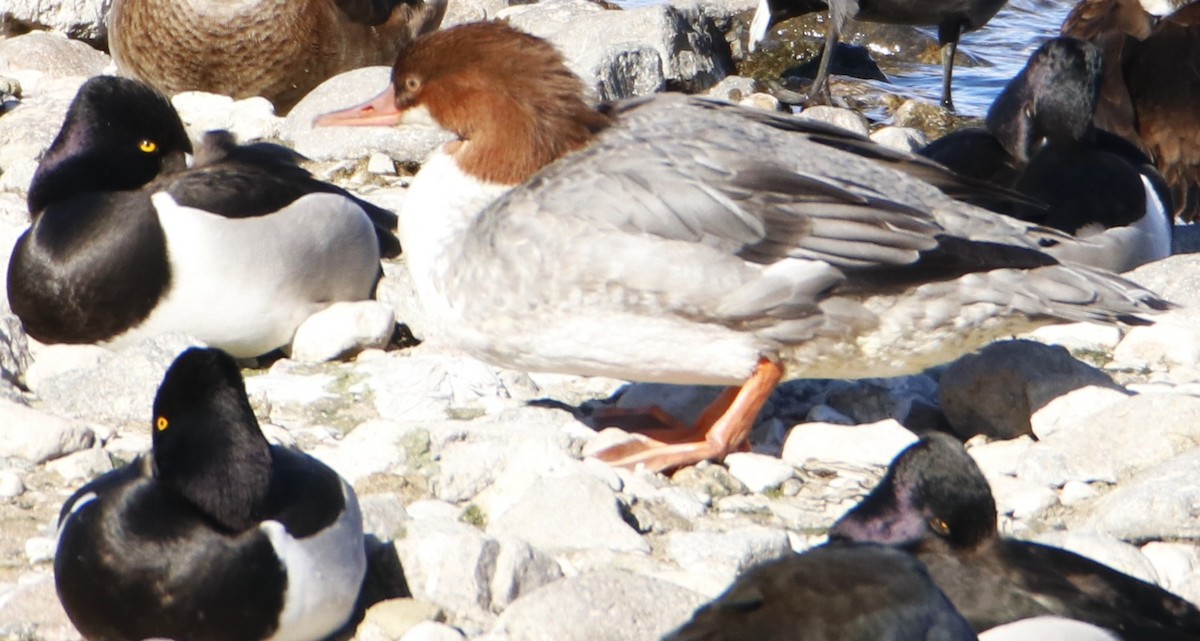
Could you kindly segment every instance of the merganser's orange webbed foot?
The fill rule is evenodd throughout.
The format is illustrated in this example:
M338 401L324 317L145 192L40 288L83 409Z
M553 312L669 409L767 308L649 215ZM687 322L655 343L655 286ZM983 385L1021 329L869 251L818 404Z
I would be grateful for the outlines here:
M683 426L656 429L600 451L593 456L613 465L631 469L642 468L652 471L669 471L705 460L721 460L747 443L747 437L763 405L782 378L783 370L777 362L762 357L752 375L742 387L728 389L707 408L693 428Z

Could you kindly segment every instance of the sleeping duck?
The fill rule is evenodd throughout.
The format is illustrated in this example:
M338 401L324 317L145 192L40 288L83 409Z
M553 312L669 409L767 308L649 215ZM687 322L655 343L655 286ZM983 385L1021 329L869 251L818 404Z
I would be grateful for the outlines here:
M168 94L196 90L242 98L261 96L271 101L279 113L285 113L319 83L343 71L371 65L390 64L401 47L417 35L439 28L446 9L446 0L249 0L238 2L215 0L114 0L107 21L110 51L121 73L143 81Z

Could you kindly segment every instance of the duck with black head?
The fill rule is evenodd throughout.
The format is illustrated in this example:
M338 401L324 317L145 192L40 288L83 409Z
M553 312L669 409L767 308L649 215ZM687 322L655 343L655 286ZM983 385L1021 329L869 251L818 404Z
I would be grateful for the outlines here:
M381 272L380 258L399 254L400 248L394 233L395 215L314 178L297 164L301 157L282 147L266 144L237 145L228 132L208 132L197 148L193 167L185 167L185 157L193 149L177 113L163 95L138 81L109 76L89 78L72 101L61 130L37 168L28 197L32 223L16 242L6 276L9 304L29 335L45 343L107 343L119 345L162 333L183 332L240 357L254 357L288 344L300 323L333 302L370 299Z
M905 450L893 461L883 479L858 505L845 514L829 531L831 541L871 542L895 546L911 553L927 567L935 582L977 631L1035 617L1056 616L1080 620L1115 632L1125 641L1180 641L1200 639L1200 610L1186 600L1163 589L1061 548L999 536L995 501L988 482L962 444L949 435L934 432Z
M1173 230L1169 191L1148 157L1128 141L1092 125L1102 75L1101 51L1089 42L1061 36L1044 42L1030 57L1025 67L1005 86L988 111L985 128L966 128L950 133L922 149L920 153L964 175L1012 188L1035 201L1031 204L1009 199L980 203L998 211L1072 234L1079 242L1060 251L1059 257L1121 273L1171 254Z
M167 371L153 404L152 452L81 487L62 507L54 569L58 595L71 621L88 641L138 641L156 636L183 641L317 641L344 626L353 614L366 569L362 520L353 489L331 469L303 453L268 444L249 405L240 371L232 358L219 350L193 348L181 354Z

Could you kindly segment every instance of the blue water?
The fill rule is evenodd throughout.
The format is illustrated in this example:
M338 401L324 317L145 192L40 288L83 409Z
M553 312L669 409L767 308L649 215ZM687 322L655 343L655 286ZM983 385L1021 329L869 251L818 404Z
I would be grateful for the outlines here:
M953 93L957 111L962 115L982 116L1008 80L1023 67L1028 57L1042 41L1057 34L1062 21L1075 2L1071 0L1011 0L983 29L964 35L958 50L967 53L981 63L975 67L956 65L954 72ZM898 68L889 65L887 70L892 83L888 90L905 96L922 98L935 103L940 99L941 83L941 68L937 65L914 64ZM619 4L628 7L662 4L665 0L619 0ZM936 28L927 30L936 39Z

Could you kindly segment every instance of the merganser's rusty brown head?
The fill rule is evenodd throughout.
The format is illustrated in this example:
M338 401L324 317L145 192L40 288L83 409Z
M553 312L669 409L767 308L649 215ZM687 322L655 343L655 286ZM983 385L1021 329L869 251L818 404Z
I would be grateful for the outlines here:
M610 120L584 101L585 85L567 66L558 50L545 40L519 30L500 20L465 24L422 36L399 54L393 69L391 87L365 104L317 118L315 126L425 125L443 129L459 137L452 150L463 170L490 182L517 184L565 154L587 145ZM494 162L493 155L503 153L504 163Z

